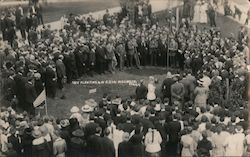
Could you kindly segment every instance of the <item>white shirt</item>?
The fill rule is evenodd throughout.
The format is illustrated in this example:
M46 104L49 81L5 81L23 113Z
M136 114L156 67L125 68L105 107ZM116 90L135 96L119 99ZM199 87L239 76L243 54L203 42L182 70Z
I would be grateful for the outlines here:
M225 156L242 156L244 152L244 143L245 135L242 133L235 133L237 134L232 134L228 136L225 140L224 145L226 149L225 148L226 152L225 150Z
M147 132L146 137L145 135L145 140L146 152L153 153L159 152L161 150L161 146L160 145L162 141L162 138L159 132L160 131L158 131L154 129L153 131Z

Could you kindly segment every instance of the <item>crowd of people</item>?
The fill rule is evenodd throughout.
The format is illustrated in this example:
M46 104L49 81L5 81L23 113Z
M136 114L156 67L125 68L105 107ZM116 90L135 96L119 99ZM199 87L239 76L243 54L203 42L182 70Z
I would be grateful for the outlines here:
M0 116L0 127L1 155L10 157L15 156L35 157L66 156L113 157L127 157L204 156L250 156L250 139L248 127L247 86L248 75L245 68L250 62L247 31L242 26L237 37L232 36L225 38L221 36L220 31L213 28L199 28L184 17L177 29L174 18L168 17L165 25L159 25L158 19L150 10L150 6L147 1L141 5L142 13L135 14L135 25L126 15L126 9L116 15L110 15L108 9L102 19L96 19L92 16L84 17L71 14L68 18L63 18L62 30L51 30L49 25L38 31L37 25L32 25L30 29L25 31L28 35L28 41L24 36L10 40L4 38L0 50L0 59L4 98L8 107L1 107ZM55 98L58 89L62 91L60 97L64 100L66 93L63 89L65 83L70 83L87 75L93 76L99 74L111 73L128 68L141 68L145 66L168 66L180 71L175 74L167 73L166 78L162 83L160 94L156 93L156 79L150 76L148 86L144 85L144 81L137 87L134 95L129 98L104 94L102 100L97 103L93 100L86 104L80 109L76 106L71 107L72 116L62 119L50 116L41 117L35 113L33 103L36 98L43 90L44 86L48 97ZM13 12L9 12L6 17L13 23L7 27L7 32L15 30L15 20L11 19Z

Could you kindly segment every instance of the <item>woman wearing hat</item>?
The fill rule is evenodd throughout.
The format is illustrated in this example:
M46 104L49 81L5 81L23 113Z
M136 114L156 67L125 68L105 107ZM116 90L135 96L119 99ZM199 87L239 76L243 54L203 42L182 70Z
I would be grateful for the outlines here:
M35 129L32 133L33 137L35 138L32 142L32 157L49 157L51 155L46 141L42 135L41 131L39 129Z
M189 127L185 129L184 128L183 135L181 137L181 143L183 147L182 146L181 155L182 157L189 156L193 156L194 154L195 147L195 143L192 137L191 136L192 129L193 128Z
M53 145L53 155L56 157L65 157L65 153L67 150L67 146L65 140L60 137L60 135L59 131L54 131L53 142L54 140Z
M200 80L197 81L198 85L195 89L194 92L195 98L194 103L195 101L195 106L200 107L206 107L207 103L208 93L209 95L209 89L203 86L203 82Z
M85 156L86 154L86 141L84 139L84 132L80 129L78 129L74 131L73 130L72 135L73 137L71 138L68 147L69 145L69 152L70 156L75 157Z

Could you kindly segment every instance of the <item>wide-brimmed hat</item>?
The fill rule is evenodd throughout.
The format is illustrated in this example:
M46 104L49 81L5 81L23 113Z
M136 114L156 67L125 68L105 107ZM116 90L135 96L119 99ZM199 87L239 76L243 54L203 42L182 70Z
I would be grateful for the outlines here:
M77 106L73 106L70 111L71 113L75 113L80 111L80 110Z
M81 106L83 107L81 108L83 112L88 113L88 112L92 112L93 110L93 109L90 105L86 104L88 105Z
M84 132L80 129L78 129L72 132L72 134L73 136L78 137L83 137L84 136Z
M93 99L89 99L84 101L86 102L83 104L88 105L93 108L97 106L97 102Z
M61 127L66 127L70 125L69 120L67 119L63 120L61 120L60 123Z
M40 130L38 129L37 129L32 132L32 136L35 138L38 138L42 136L42 134Z

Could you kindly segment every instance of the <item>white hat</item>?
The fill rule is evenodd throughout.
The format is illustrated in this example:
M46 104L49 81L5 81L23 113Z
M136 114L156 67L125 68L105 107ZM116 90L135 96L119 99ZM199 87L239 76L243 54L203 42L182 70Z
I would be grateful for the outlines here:
M93 108L97 106L97 102L93 99L92 98L84 101L86 102L84 104L89 106Z
M41 78L41 74L39 73L35 73L34 76L36 78Z
M83 112L88 113L88 112L92 112L93 110L93 108L92 107L88 105L83 105L85 106L81 106L83 107L81 108Z
M71 113L75 113L80 111L80 110L77 106L73 106L70 111Z

